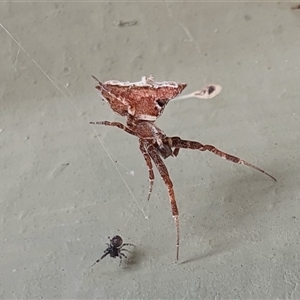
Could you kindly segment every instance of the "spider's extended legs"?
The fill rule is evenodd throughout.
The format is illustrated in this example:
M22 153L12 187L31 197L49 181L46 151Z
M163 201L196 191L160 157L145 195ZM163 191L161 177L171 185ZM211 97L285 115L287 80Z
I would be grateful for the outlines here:
M157 150L154 145L144 141L144 146L155 164L166 186L167 186L172 213L175 222L176 232L176 258L178 262L179 254L179 215L173 187L173 184L171 180L167 169Z
M128 251L127 249L123 249L124 246L131 246L135 247L135 245L130 243L123 243L121 249L122 247L122 251L125 251L123 250Z
M128 133L133 135L136 136L136 134L130 129L121 123L119 122L102 121L98 121L96 122L89 122L89 124L96 125L101 125L117 127L123 130Z
M204 145L198 142L194 141L182 140L181 138L177 137L168 137L168 143L169 143L171 147L175 147L174 152L175 156L179 154L178 153L180 148L190 149L204 151L209 151L219 156L224 159L228 160L234 163L245 165L265 174L271 178L275 181L276 181L275 177L274 177L268 173L252 164L251 164L246 161L234 156L219 150L213 146L211 145ZM176 150L176 155L175 154Z
M96 264L100 262L100 260L101 260L105 257L111 252L108 251L104 251L105 253L100 259L96 260L96 262L90 266L92 267Z
M150 155L148 153L143 143L143 140L140 139L140 149L144 157L146 163L148 167L149 175L149 185L148 200L149 202L151 195L152 191L155 177L154 176L153 168Z
M120 260L119 267L121 265L122 261L122 256L126 258L128 257L123 253L120 252L119 256ZM124 249L123 250L124 252Z

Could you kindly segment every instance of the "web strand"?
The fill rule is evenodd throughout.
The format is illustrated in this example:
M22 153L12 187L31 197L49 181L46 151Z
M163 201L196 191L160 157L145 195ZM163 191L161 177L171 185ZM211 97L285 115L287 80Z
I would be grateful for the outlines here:
M56 88L69 102L78 112L80 115L80 119L83 114L80 110L71 99L52 79L43 69L34 59L24 48L10 32L4 27L2 23L0 23L0 25L2 28L11 38L19 47L29 58L36 66L47 78ZM146 219L150 218L149 217L145 212L131 190L112 157L101 138L99 136L95 128L91 125L94 132L95 133L100 144L103 148L114 166L118 174L122 180L136 204L143 214L145 218ZM74 98L73 94L66 88L66 89L71 97Z

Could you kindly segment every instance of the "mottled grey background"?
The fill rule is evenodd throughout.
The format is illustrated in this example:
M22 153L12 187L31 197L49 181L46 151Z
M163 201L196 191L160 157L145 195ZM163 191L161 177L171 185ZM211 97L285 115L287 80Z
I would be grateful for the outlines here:
M300 87L300 10L290 10L295 3L178 3L172 2L150 3L105 3L87 2L25 3L1 2L0 7L1 106L0 111L0 176L1 188L0 211L0 298L86 299L90 298L159 299L252 299L300 299L299 235L300 207L299 199ZM142 76L151 74L158 80L174 80L188 83L185 94L201 88L208 83L217 83L223 87L222 93L213 100L193 99L171 102L157 123L167 134L211 144L247 160L268 171L278 179L277 183L252 169L227 162L209 153L182 151L178 157L166 160L174 185L180 212L181 230L180 264L175 263L175 232L166 190L157 173L151 202L147 202L148 172L138 148L137 139L115 128L90 126L89 121L120 120L100 98L91 74L104 81L111 79L138 81ZM91 269L91 264L102 255L108 237L116 234L136 245L132 257L119 268L119 261L107 258ZM127 21L133 26L120 26Z

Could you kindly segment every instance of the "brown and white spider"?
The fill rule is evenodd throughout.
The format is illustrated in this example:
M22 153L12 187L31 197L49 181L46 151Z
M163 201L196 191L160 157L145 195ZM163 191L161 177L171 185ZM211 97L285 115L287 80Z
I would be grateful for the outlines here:
M139 138L139 148L143 155L148 168L149 176L149 186L148 201L151 195L154 181L153 162L157 168L167 188L173 217L175 222L176 232L176 258L178 261L179 255L179 215L172 182L167 169L163 161L170 156L177 156L181 148L203 151L209 151L225 159L238 164L242 164L255 169L267 175L276 181L274 177L263 170L239 158L219 150L211 145L204 145L196 141L183 140L179 137L169 137L159 128L155 124L156 119L163 113L164 109L170 100L176 97L183 91L187 84L169 81L161 82L154 81L153 77L143 77L142 81L133 83L129 82L122 82L113 80L102 83L93 76L98 83L96 87L100 92L102 96L109 104L112 110L122 116L127 118L126 126L118 122L103 121L97 122L90 122L90 124L95 124L118 127L126 132ZM216 85L211 85L192 95L207 99L212 98L218 94L222 89Z

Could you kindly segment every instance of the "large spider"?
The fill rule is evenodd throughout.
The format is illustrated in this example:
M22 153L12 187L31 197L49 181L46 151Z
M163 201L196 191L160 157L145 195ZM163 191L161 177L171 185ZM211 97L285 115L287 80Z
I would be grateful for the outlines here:
M150 185L149 183L148 201L151 195L154 181L153 162L157 168L167 188L173 217L175 222L176 232L176 258L178 261L179 255L179 215L172 182L167 169L163 161L170 156L177 156L181 148L203 151L209 151L225 159L238 164L242 164L255 169L267 175L276 181L274 177L263 170L239 158L219 150L211 145L204 145L196 141L183 140L179 137L169 137L159 128L155 124L155 120L163 113L164 109L170 100L178 96L187 85L170 81L166 82L155 82L152 76L147 78L143 76L142 81L133 83L127 82L121 82L113 80L102 83L93 76L98 83L96 87L100 92L102 96L109 104L112 110L128 119L126 126L118 122L103 121L97 122L90 122L90 124L95 124L118 127L126 132L139 138L139 147L141 152L148 167ZM193 93L201 98L209 99L217 95L221 90L219 86L214 85L210 85L198 93Z

